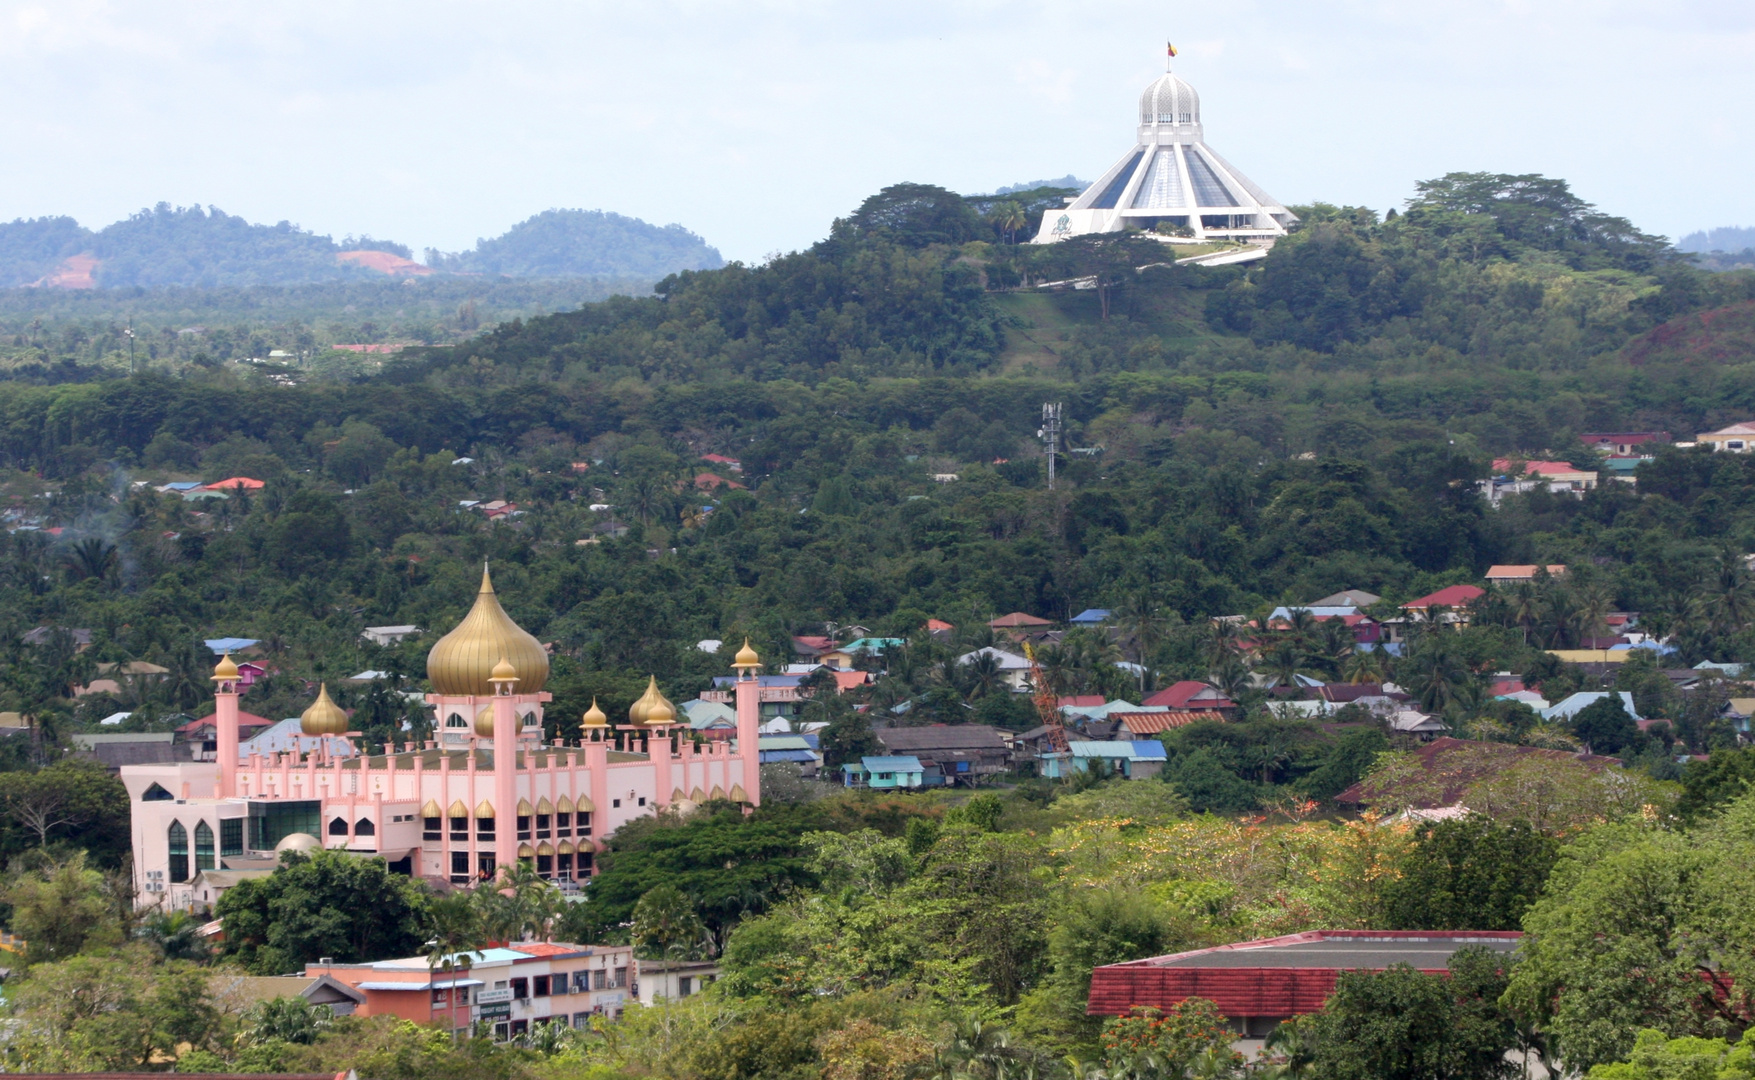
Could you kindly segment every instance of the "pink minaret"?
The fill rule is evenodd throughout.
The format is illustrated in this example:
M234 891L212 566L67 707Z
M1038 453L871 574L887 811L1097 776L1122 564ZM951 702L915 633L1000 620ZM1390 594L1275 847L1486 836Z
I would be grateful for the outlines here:
M759 657L747 639L736 655L733 666L735 673L735 706L737 727L738 755L742 760L745 792L752 805L760 805L759 762L760 693L756 671L760 664Z
M239 700L238 687L240 672L227 653L215 669L211 679L215 684L216 761L218 768L217 795L223 799L237 795L236 777L239 761Z
M496 823L496 868L516 865L518 848L517 809L519 800L517 790L517 758L520 721L514 708L513 692L519 680L512 664L503 657L494 668L489 680L493 685L493 756Z

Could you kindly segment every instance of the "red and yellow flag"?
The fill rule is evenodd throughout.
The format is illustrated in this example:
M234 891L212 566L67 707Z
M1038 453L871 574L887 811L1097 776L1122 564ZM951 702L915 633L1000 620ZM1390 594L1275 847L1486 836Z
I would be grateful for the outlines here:
M1169 57L1173 58L1178 55L1177 51L1172 44L1167 41L1167 53Z

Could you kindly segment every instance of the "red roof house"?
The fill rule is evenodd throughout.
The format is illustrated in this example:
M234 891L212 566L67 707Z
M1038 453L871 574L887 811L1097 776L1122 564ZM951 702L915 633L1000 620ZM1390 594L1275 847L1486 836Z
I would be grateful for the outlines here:
M1089 1015L1125 1015L1138 1006L1165 1010L1193 996L1212 1000L1242 1038L1263 1038L1286 1018L1320 1011L1343 971L1379 971L1402 962L1426 973L1446 973L1451 955L1466 946L1479 946L1507 955L1517 948L1522 935L1520 931L1410 931L1342 930L1309 932L1257 940L1097 967L1093 972L1087 1011Z
M205 485L199 490L218 491L235 490L250 491L259 490L265 486L265 482L251 478L240 476L235 476Z
M837 647L833 639L825 636L811 635L799 635L792 638L795 653L809 659L815 659Z
M1205 683L1184 679L1145 698L1142 704L1149 706L1163 706L1173 710L1202 711L1214 711L1234 708L1234 703L1219 691Z
M1434 606L1453 608L1465 607L1485 594L1485 589L1472 585L1453 585L1400 605L1404 611L1425 612Z
M745 490L746 486L736 482L728 480L711 473L701 473L694 476L693 485L699 490L713 490L722 486L732 489Z
M1010 629L1025 629L1054 626L1053 621L1041 618L1020 612L1014 612L989 621L989 626L995 630Z

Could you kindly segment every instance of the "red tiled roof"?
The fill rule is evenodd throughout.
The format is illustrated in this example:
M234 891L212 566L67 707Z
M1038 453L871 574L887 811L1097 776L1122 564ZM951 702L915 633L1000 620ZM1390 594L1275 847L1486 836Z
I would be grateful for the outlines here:
M265 487L265 482L251 478L239 476L235 476L205 485L201 490L207 490L218 491L228 489L257 490Z
M843 693L861 686L867 685L873 681L871 673L862 671L834 671L833 675L839 692Z
M702 490L710 490L723 486L733 489L745 489L745 485L725 479L711 473L700 473L695 476L693 483L696 488Z
M814 635L799 635L792 638L794 645L803 649L816 652L826 652L835 648L836 643L830 637Z
M989 626L996 629L1013 628L1029 626L1049 626L1054 625L1052 620L1044 619L1021 612L1013 612L990 621Z
M1593 471L1577 469L1568 462L1544 461L1529 461L1521 463L1520 475L1541 475L1574 474ZM1496 473L1511 473L1513 463L1516 459L1502 458L1492 461L1492 471Z
M924 625L929 632L936 631L946 631L955 629L954 625L942 620L934 618L929 618Z
M1232 702L1207 684L1192 680L1183 680L1154 693L1143 700L1142 705L1166 706L1172 709L1222 709L1234 707Z
M178 734L190 735L204 727L216 727L217 713L183 724L175 730ZM275 722L259 716L239 711L239 728L243 729L255 727L260 728L272 726Z
M1214 718L1211 710L1174 710L1165 712L1122 712L1110 714L1110 719L1119 720L1129 733L1137 736L1149 735L1199 722L1211 722Z
M1472 585L1454 585L1400 605L1404 610L1423 610L1435 605L1450 607L1461 607L1484 595L1486 590Z

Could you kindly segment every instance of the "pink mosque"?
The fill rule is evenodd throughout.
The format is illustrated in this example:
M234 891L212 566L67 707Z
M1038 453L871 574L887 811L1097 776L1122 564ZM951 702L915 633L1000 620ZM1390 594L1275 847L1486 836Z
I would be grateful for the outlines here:
M623 724L612 726L595 702L583 716L579 740L544 743L542 722L549 665L545 648L504 613L486 570L472 611L428 653L429 703L436 710L435 739L387 747L380 756L359 753L346 714L322 691L300 719L297 749L254 750L239 739L240 674L228 655L215 667L217 747L213 760L123 767L120 775L130 795L135 882L140 905L199 911L240 880L272 872L282 851L334 848L385 859L393 870L451 886L467 886L496 877L501 867L523 862L564 887L589 877L603 838L629 820L669 807L685 810L712 799L759 805L759 658L747 642L734 658L736 740L697 742L652 681Z

